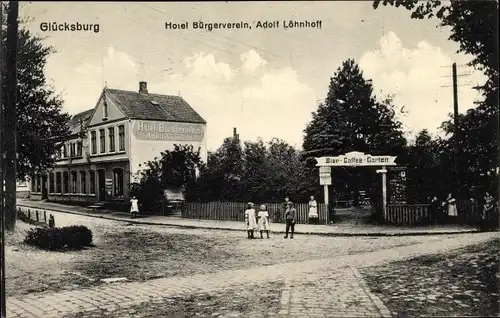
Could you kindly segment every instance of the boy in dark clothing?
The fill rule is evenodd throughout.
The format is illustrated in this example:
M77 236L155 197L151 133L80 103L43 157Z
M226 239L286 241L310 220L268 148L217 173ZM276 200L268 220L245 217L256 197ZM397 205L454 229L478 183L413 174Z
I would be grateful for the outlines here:
M289 231L291 233L290 238L293 239L295 222L296 212L295 208L293 208L293 203L289 201L287 204L287 209L285 214L286 224L286 233L284 237L285 239L288 238Z

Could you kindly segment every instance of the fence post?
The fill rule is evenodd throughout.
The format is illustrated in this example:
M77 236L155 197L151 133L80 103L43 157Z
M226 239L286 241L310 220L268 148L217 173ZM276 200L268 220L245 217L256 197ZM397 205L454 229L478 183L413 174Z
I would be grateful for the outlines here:
M50 213L49 220L49 228L54 228L55 226L55 220L53 215L51 214Z
M31 219L31 212L29 208L28 211L28 219Z
M44 218L44 223L47 223L47 217L45 209L43 212Z
M39 212L37 209L35 215L36 213L36 221L39 222Z

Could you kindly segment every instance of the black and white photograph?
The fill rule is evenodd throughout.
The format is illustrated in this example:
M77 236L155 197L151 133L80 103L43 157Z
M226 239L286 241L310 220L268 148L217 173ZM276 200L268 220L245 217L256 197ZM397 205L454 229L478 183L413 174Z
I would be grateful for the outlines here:
M500 317L499 286L500 225L499 86L498 0L348 0L344 1L228 1L100 2L0 1L0 244L0 312L2 318L241 317L324 317Z

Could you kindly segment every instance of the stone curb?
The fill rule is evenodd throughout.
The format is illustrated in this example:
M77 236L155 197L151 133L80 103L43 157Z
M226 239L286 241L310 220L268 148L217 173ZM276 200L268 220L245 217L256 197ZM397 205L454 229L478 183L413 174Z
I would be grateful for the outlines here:
M358 232L350 233L321 232L295 231L295 234L300 235L311 235L335 237L391 237L414 236L444 235L467 234L486 232L476 229L472 229L468 230L440 231L432 232L428 231L408 232L394 232L390 233L376 232ZM19 207L34 209L38 209L58 212L85 216L135 224L161 226L167 226L180 228L195 229L220 230L223 231L239 231L244 232L244 229L239 229L213 226L197 225L189 225L164 222L160 223L154 222L143 221L139 219L128 219L116 217L99 215L89 213L64 210L56 208L49 208L29 206L30 205L16 204ZM276 231L274 229L271 233L281 234L285 234L285 231L281 230Z

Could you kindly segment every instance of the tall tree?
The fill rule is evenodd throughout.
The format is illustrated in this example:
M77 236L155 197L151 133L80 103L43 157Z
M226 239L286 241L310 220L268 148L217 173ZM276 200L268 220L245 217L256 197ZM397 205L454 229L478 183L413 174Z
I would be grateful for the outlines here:
M478 155L481 160L475 164L479 166L473 169L487 169L489 173L499 167L495 159L498 155L500 146L498 140L499 132L498 87L499 57L498 34L498 1L467 1L455 0L447 1L431 0L427 1L409 0L374 0L373 5L376 10L380 4L401 7L411 11L411 19L435 18L439 20L439 27L449 27L451 32L449 39L459 44L459 52L470 54L473 58L469 64L475 68L484 72L488 79L485 84L475 87L483 94L483 100L477 102L478 106L474 112L470 112L460 119L462 123L459 132L459 136L451 136L452 140L458 137L458 141L463 146L474 139L477 144L469 144L469 148L461 149L466 151L471 150L469 155L465 153L459 157ZM444 122L444 127L448 134L452 135L452 122ZM466 169L459 173L467 173Z
M328 93L324 102L320 104L317 111L312 114L313 118L304 131L305 133L303 144L304 156L308 162L309 171L312 175L310 180L317 180L317 168L314 168L312 157L318 157L326 155L338 155L353 151L358 151L378 155L398 155L404 152L406 141L401 130L401 123L396 120L392 101L389 97L378 102L374 96L371 81L364 79L362 72L354 60L350 59L342 64L331 79ZM372 179L376 176L367 170L354 170L340 168L333 171L333 184L335 188L345 192L360 190L361 186L369 188ZM345 189L345 185L351 185Z
M57 138L66 135L68 132L66 124L71 117L63 111L63 101L60 96L56 95L53 88L48 84L44 71L49 55L55 52L54 48L44 44L42 38L33 34L22 25L18 33L17 88L16 115L17 119L17 177L22 179L34 170L42 170L52 165L54 161L54 155L58 149ZM5 37L1 42L6 45ZM3 81L4 89L4 95L6 81Z

